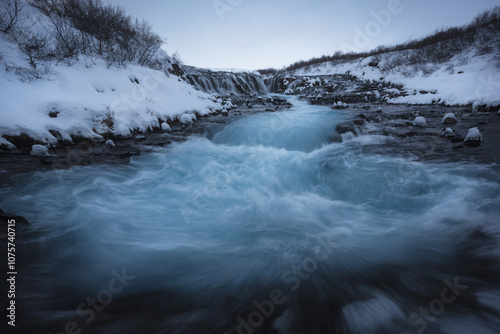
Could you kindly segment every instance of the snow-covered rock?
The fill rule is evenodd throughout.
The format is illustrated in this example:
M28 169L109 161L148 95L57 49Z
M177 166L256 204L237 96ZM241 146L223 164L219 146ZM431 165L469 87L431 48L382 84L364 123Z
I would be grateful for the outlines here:
M469 129L466 137L464 141L464 143L468 144L470 146L479 146L482 139L483 138L481 133L477 127L472 127L474 128Z
M457 121L456 117L454 113L448 113L443 117L442 122L444 124L456 124L457 122Z
M113 140L109 139L107 140L106 140L105 144L110 148L115 147L116 145Z
M0 146L4 145L6 147L10 150L14 150L18 148L17 147L7 140L5 138L1 137L0 138Z
M448 128L443 129L442 133L441 134L442 136L449 137L454 137L455 135L454 131L452 130L454 129L452 129L448 127Z
M231 109L235 107L231 99L229 98L225 101L224 106L227 109Z
M172 130L169 124L165 122L164 121L161 125L161 127L162 131L167 132L171 131Z
M33 145L30 154L34 156L48 156L50 155L47 147L44 147L46 146L35 144L37 145Z
M417 116L413 122L413 125L416 126L421 127L425 127L426 125L426 119L424 117L420 116L418 118Z
M193 123L193 119L190 114L183 114L180 118L180 122L183 126L192 125Z

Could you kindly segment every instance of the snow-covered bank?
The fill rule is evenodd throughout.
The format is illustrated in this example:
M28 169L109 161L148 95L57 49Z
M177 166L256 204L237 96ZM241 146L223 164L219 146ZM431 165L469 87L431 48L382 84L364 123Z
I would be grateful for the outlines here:
M449 61L439 65L425 62L417 65L407 65L402 59L409 56L412 51L393 52L389 53L346 62L328 62L299 69L292 73L298 76L325 75L343 74L348 73L364 80L382 81L399 85L403 85L408 95L389 99L389 103L401 103L422 104L441 103L447 105L464 105L473 104L477 106L495 106L500 105L500 72L498 55L493 54L479 55L475 49L470 49L452 57Z
M223 108L211 95L199 91L187 83L172 75L168 77L162 72L135 65L124 67L108 67L104 61L81 56L78 61L71 61L71 65L51 63L51 73L40 79L28 79L18 75L14 70L6 71L5 65L0 70L0 136L16 136L24 134L40 142L54 143L61 139L70 141L72 136L101 139L103 134L111 134L115 136L128 136L135 131L144 132L161 125L161 121L171 122L185 114L194 114L205 115ZM2 42L0 51L4 56L4 61L12 68L22 66L22 61L6 42ZM4 138L0 144L7 144Z

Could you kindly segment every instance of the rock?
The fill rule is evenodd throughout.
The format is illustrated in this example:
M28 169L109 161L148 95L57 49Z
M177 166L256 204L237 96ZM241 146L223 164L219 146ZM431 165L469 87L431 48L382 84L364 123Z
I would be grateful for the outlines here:
M383 113L382 108L380 107L378 108L377 108L376 112L379 113Z
M457 122L457 121L456 117L454 113L448 113L443 117L442 122L444 124L456 124Z
M482 139L482 135L477 127L472 127L474 128L469 129L466 137L463 143L469 146L479 146Z
M30 154L34 156L48 156L50 155L47 147L44 147L46 146L35 144L37 145L33 145Z
M29 223L24 217L16 215L8 214L4 213L1 209L0 211L0 221L4 221L6 222L10 220L15 220L16 225L29 225ZM5 230L7 230L7 227L5 227Z
M227 110L224 108L221 113L223 116L228 116L229 114L228 110Z
M417 116L413 122L413 125L416 126L421 127L425 127L426 125L426 119L424 117L420 116L418 118Z
M161 125L161 127L162 131L167 132L171 131L172 130L169 124L165 122L164 121Z
M441 136L450 137L454 137L455 135L454 131L452 130L454 129L448 128L443 128L443 132L442 130Z
M336 131L337 133L342 135L343 134L350 132L354 133L355 131L354 125L349 123L341 123L343 124L338 124L336 127Z
M353 120L353 122L355 125L362 126L365 124L365 120L361 119L357 119Z
M113 140L109 139L105 141L105 143L107 147L111 148L116 146L116 145Z
M180 118L180 123L184 126L188 125L192 125L193 124L193 120L191 116L192 115L187 114L183 114Z

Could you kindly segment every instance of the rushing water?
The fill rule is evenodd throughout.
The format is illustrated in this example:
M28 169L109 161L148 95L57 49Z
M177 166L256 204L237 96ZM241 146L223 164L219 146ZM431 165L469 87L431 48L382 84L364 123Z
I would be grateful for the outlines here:
M17 299L18 307L17 330L26 333L75 331L82 329L84 333L418 333L499 333L500 289L498 231L500 212L500 176L488 167L468 164L421 163L395 157L367 154L364 145L384 145L384 137L362 136L342 142L334 134L335 124L345 118L340 112L295 101L292 110L243 117L223 127L210 129L205 137L195 137L158 152L135 158L127 165L96 165L23 177L15 187L0 190L0 208L25 216L31 222L18 241L20 268Z

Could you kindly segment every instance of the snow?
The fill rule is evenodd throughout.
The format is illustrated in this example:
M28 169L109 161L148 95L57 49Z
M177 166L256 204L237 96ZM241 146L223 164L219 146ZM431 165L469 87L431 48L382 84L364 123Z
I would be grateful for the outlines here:
M106 140L105 144L109 147L111 148L115 146L116 146L113 140L109 139L107 140Z
M474 128L469 129L466 137L464 141L465 142L469 140L480 141L482 140L482 135L477 127L472 127Z
M161 125L162 131L167 132L171 131L172 130L169 124L165 122L164 121Z
M425 127L426 125L426 119L424 117L420 116L418 118L417 116L413 122L413 125L416 126L421 127Z
M184 126L193 124L193 119L190 114L183 114L180 118L179 120L181 124L185 125Z
M48 156L50 155L48 150L47 147L46 147L42 145L36 144L37 145L33 145L30 154L34 156Z
M58 141L49 131L57 131L63 139L71 141L71 136L75 135L97 140L103 140L101 134L109 132L117 136L129 137L134 131L145 132L159 126L158 119L173 120L187 111L196 112L201 115L209 114L213 109L222 109L221 105L214 101L213 96L197 90L189 84L172 75L168 77L162 72L135 65L124 67L108 67L103 60L81 56L76 60L71 63L51 63L51 73L40 79L34 79L17 75L14 70L6 71L5 66L0 67L0 143L9 146L1 136L26 134L35 140L45 143L54 143ZM28 67L11 44L4 40L0 40L0 50L6 62L15 67ZM193 115L189 117L191 122L197 118ZM56 117L49 116L51 111Z
M389 103L406 104L429 104L437 102L447 105L466 105L470 104L492 106L500 105L500 72L495 54L479 55L473 47L471 47L456 55L448 61L438 65L430 63L424 63L419 67L428 69L429 73L424 74L421 70L416 71L414 66L406 64L394 66L395 61L402 53L392 52L380 55L380 62L378 67L371 67L367 64L372 61L374 57L369 57L348 62L328 62L313 66L305 67L294 71L295 75L304 76L344 74L348 72L361 79L379 81L383 77L383 81L404 86L404 91L408 92L409 96L401 96L387 99ZM419 92L424 90L433 93L423 94ZM387 93L396 93L396 90L388 90Z

